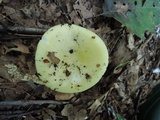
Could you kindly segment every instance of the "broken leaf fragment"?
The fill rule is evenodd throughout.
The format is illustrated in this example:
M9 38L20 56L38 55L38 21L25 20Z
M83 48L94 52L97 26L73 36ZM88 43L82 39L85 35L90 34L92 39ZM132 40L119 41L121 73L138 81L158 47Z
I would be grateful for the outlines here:
M36 82L42 84L56 91L57 91L65 93L75 93L84 91L92 87L93 86L100 80L102 76L105 72L108 65L108 51L104 43L98 35L97 35L93 32L82 27L75 25L71 25L66 24L62 25L58 25L51 28L44 34L38 44L35 60L36 60L36 67L38 75L41 80Z

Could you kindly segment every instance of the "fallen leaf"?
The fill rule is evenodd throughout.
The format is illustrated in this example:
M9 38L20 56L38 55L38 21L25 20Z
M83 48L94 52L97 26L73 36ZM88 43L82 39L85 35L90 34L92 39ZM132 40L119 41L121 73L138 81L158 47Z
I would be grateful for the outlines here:
M97 112L98 108L102 106L104 103L110 91L106 92L106 93L102 95L94 101L94 103L87 109L90 110L89 115L90 116L94 116ZM111 92L112 90L114 88L111 88Z
M62 12L56 4L52 4L46 5L47 4L42 4L41 6L43 10L44 8L44 12L43 15L45 15L40 18L43 19L48 22L55 21L59 18L57 17L60 17L62 13Z
M14 42L11 42L17 47L13 48L6 48L6 53L7 53L11 51L17 51L28 54L29 52L30 54L28 46L25 45L21 43L16 42L18 43Z
M115 58L111 61L116 65L118 65L126 62L127 61L131 60L134 54L133 53L131 54L130 50L127 48L125 40L126 39L123 35L122 38L117 44L115 49L116 49L113 53L113 58ZM124 53L125 51L125 55Z
M135 45L135 41L132 33L131 32L128 36L128 46L127 47L131 50L133 50L135 47L134 43Z
M41 9L42 6L42 2L43 4L44 0L39 0L39 6Z
M6 67L1 65L0 70L0 77L2 77L4 79L10 80L10 77L7 71Z
M12 64L5 64L6 69L8 74L9 74L11 78L10 81L14 83L16 83L22 79L23 79L23 77L22 72L21 74L18 70L18 67L16 65Z
M24 16L26 16L32 19L29 20L33 20L33 22L36 17L37 19L40 15L40 11L37 5L38 4L32 4L28 6L26 6L20 10L26 15ZM33 19L33 18L34 18L34 19Z
M51 60L54 64L58 64L60 61L60 59L55 56L55 52L48 52L48 55L47 55Z
M74 3L73 7L75 10L79 10L83 17L84 18L89 18L93 16L92 12L93 14L90 4L91 3L86 0L77 0L75 4Z
M56 92L55 95L55 99L58 100L70 100L74 95L75 94L63 93Z
M61 114L68 117L68 120L84 120L86 116L87 112L85 109L78 108L77 106L73 106L72 104L67 104L69 105L65 105L65 106L61 113L63 113Z
M26 24L25 23L25 21L21 12L14 9L14 8L6 6L4 6L5 11L7 16L9 16L12 20L12 22L21 24L22 25Z
M82 19L78 16L77 15L76 11L72 11L72 13L71 11L69 15L71 19L71 23L72 22L75 24L82 24Z
M56 120L56 113L51 109L44 108L44 111L42 111L43 119L46 120Z

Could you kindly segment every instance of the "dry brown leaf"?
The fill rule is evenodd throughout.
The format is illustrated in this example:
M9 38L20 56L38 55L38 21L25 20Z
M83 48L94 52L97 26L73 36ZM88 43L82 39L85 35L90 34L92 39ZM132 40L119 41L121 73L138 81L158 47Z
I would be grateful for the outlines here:
M55 52L48 52L48 55L47 55L51 60L54 64L58 64L60 61L60 59L55 56Z
M69 15L71 19L71 23L72 21L73 23L79 25L77 24L82 24L82 19L79 17L77 15L75 11L72 11Z
M36 74L36 70L34 65L33 62L34 61L31 61L27 62L27 65L29 69L29 74Z
M75 94L63 93L56 92L55 95L55 99L58 100L70 100L74 95Z
M44 120L56 120L56 113L51 109L43 108L44 111L42 111L43 119Z
M6 89L3 94L5 95L3 96L7 99L5 100L14 100L16 97L15 90L14 92L13 87L12 89L10 85L10 89ZM9 85L8 84L8 86L9 86Z
M40 11L37 5L38 4L31 4L30 6L26 6L20 10L26 15L24 16L26 16L32 19L29 20L34 20L40 16Z
M12 64L5 64L6 70L7 68L7 73L9 74L11 78L10 81L14 83L16 83L20 81L20 80L24 78L23 77L22 73L18 71L18 67L16 65Z
M116 65L118 65L125 62L130 60L132 58L133 54L131 54L131 53L127 47L126 44L125 39L127 38L123 37L117 44L115 49L116 49L114 52L112 57L115 59L111 61ZM125 55L124 53L125 51Z
M68 120L84 120L86 116L87 112L85 109L81 109L77 107L79 106L74 106L71 104L67 104L69 105L65 105L65 106L61 113L63 113L61 114L68 117Z
M56 4L52 4L46 5L47 4L42 4L41 8L42 6L42 10L43 8L44 10L43 14L45 14L40 18L43 19L48 22L56 21L58 18L59 17L60 17L62 12L59 8L58 10L58 6Z
M127 88L130 89L131 92L137 84L138 82L138 75L140 66L138 62L138 61L131 60L130 63L130 64L126 70L118 77L119 81L125 81L127 84ZM122 89L124 87L121 86L120 88ZM116 89L119 91L121 90ZM125 91L125 88L124 89Z
M9 70L10 72L14 69L10 69L10 70L5 66L6 64L11 62L12 60L12 63L17 63L17 58L16 57L12 57L8 55L3 55L1 56L0 57L0 67L1 65L0 70L0 77L6 80L6 79L12 81L10 82L14 82L12 80L12 75L10 75Z
M42 4L44 0L39 0L39 6L41 9L42 5Z
M123 98L122 101L127 98L127 96L125 92L127 91L125 91L126 87L123 82L116 82L118 83L114 83L114 87L117 91L118 95Z
M128 46L127 47L131 50L133 50L135 47L134 43L135 45L135 41L133 35L133 34L130 33L128 36Z
M23 16L20 11L18 11L11 7L5 6L4 7L7 17L8 15L14 23L18 23L22 25L24 25L25 22L23 21L25 21L23 17Z
M73 7L75 10L79 10L81 13L84 19L85 18L89 18L93 16L93 13L90 5L91 3L86 0L77 0L75 4L74 3Z
M6 67L1 65L0 70L0 77L2 77L4 79L10 80L10 77L6 68Z
M88 109L90 110L89 115L89 116L93 116L97 113L97 109L102 105L103 105L105 99L106 101L107 94L108 96L109 91L107 92L99 97L100 98L97 98L94 102ZM112 87L111 90L113 89Z
M21 43L16 42L18 43L14 42L12 43L17 46L14 48L6 48L6 53L10 52L11 51L17 51L28 54L29 52L30 54L28 46L25 45Z

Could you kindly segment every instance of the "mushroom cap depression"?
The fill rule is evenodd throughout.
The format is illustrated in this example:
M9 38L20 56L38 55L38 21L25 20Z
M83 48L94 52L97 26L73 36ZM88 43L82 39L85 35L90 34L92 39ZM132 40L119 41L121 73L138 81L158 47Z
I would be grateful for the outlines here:
M42 37L38 44L38 45L35 58L36 60L36 67L40 80L35 82L45 85L53 90L65 93L75 93L84 91L90 88L96 84L101 78L102 76L105 72L108 65L108 51L104 43L99 36L98 36L93 32L89 30L82 27L75 25L71 24L73 25L63 24L65 25L57 25L49 29Z

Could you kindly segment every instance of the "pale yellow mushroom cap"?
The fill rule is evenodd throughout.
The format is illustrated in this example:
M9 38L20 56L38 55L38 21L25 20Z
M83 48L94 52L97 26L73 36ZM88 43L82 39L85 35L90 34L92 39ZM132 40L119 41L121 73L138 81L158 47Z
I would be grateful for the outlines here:
M36 67L38 75L41 80L36 82L43 84L48 87L56 91L62 92L65 93L75 93L84 91L90 88L96 84L101 78L102 76L105 72L108 65L108 52L106 47L104 43L99 36L98 36L93 32L89 30L82 27L75 25L71 24L73 25L63 24L65 25L58 25L51 28L43 35L41 40L39 41L36 53Z

